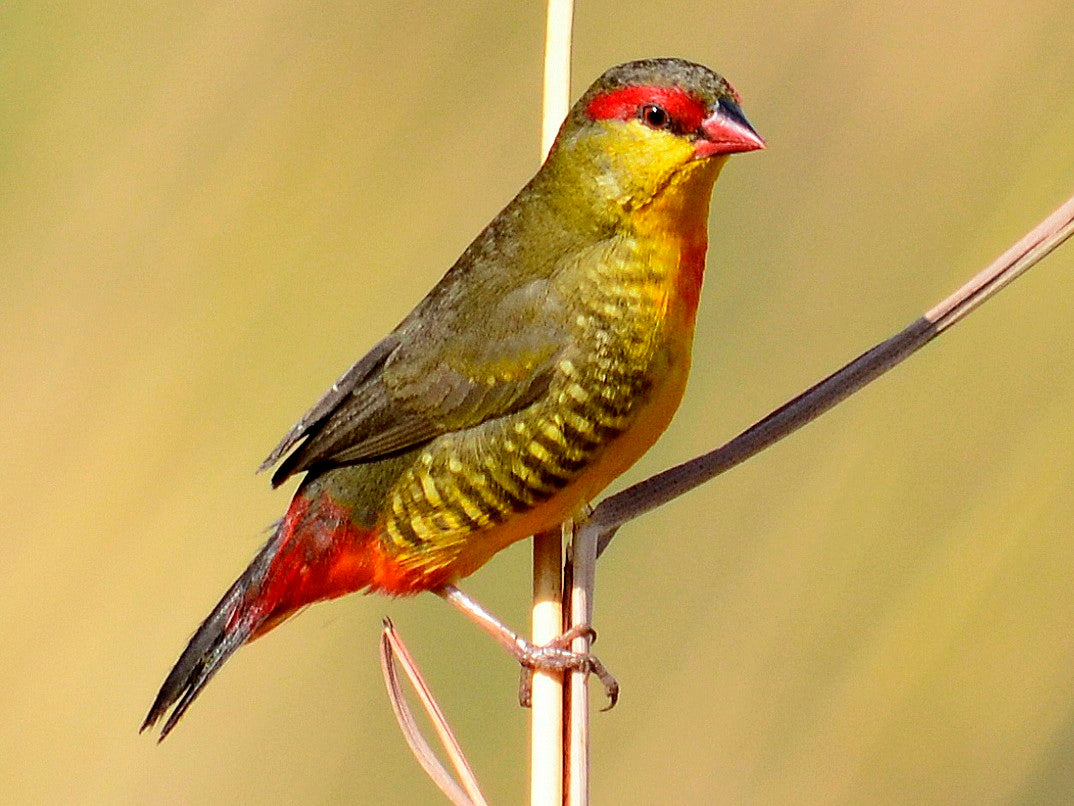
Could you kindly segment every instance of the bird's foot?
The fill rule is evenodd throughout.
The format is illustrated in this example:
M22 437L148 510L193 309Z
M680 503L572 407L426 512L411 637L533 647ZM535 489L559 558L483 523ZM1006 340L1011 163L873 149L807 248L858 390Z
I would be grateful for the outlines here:
M479 604L454 585L448 584L435 591L496 639L522 666L519 694L520 703L526 708L531 705L533 671L544 671L556 673L577 672L595 675L603 684L609 703L603 710L608 710L615 706L619 695L619 685L600 660L588 651L575 651L570 648L576 638L588 638L591 644L596 638L596 632L588 625L575 626L544 645L535 645L508 627Z
M603 710L609 710L616 705L619 694L619 683L598 658L591 653L574 651L570 647L574 639L584 637L593 642L596 638L596 631L587 625L577 625L544 645L535 645L517 636L512 652L522 667L519 688L519 702L524 707L530 707L532 699L532 684L534 671L540 671L561 673L568 672L580 672L594 675L602 682L609 703Z

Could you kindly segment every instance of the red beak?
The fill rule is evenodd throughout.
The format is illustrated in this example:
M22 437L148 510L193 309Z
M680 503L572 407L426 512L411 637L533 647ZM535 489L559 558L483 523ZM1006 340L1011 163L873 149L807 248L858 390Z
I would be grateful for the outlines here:
M702 122L701 127L702 137L695 143L694 159L717 155L751 151L765 148L766 142L754 129L736 103L727 99L720 99L712 115Z

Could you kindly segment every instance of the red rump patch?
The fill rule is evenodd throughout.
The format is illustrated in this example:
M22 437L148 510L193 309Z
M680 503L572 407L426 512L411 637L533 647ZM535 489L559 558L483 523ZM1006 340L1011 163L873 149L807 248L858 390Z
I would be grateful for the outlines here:
M349 512L335 503L325 494L315 502L300 494L295 497L281 527L285 536L261 584L250 588L246 593L247 602L240 612L248 617L252 614L263 620L251 637L259 637L301 608L316 601L334 598L367 587L372 579L371 533L358 529L349 519Z
M637 116L639 108L647 104L654 104L663 107L682 130L688 132L696 131L707 116L706 106L681 88L675 87L640 86L629 86L596 96L589 103L586 108L587 115L594 120L628 120Z
M251 638L259 637L306 605L365 589L380 590L393 595L407 595L435 588L448 581L449 569L428 570L408 567L386 551L376 531L361 528L351 520L349 508L335 501L325 492L312 501L301 493L295 497L281 527L283 540L272 559L264 577L246 591L243 604L232 616L227 628L231 630L239 618L248 618L257 625Z

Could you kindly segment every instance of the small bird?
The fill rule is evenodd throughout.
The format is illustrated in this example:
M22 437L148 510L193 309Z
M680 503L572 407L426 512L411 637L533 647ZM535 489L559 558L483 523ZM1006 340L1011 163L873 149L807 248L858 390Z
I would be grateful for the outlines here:
M141 729L152 726L170 710L159 737L167 735L213 675L240 646L264 634L306 605L361 590L403 595L432 590L459 605L457 583L508 545L576 516L596 495L640 458L665 430L684 393L706 254L711 190L728 155L766 146L739 108L740 98L727 81L703 65L667 58L628 62L605 71L570 110L541 169L479 235L417 307L342 376L289 431L260 468L276 466L272 486L305 473L289 507L260 552L199 627L162 686ZM540 666L540 652L527 662Z

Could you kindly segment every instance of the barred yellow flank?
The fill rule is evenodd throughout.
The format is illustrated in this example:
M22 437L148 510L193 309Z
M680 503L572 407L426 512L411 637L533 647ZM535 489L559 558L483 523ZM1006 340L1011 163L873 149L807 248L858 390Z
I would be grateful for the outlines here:
M526 410L481 425L481 434L447 435L429 445L392 488L390 513L382 530L403 565L429 572L450 566L454 575L465 576L506 545L568 518L640 457L665 429L681 398L688 373L699 282L703 264L710 193L724 159L687 163L641 208L632 212L633 224L625 233L575 255L574 265L562 269L558 281L573 288L572 354L557 363L548 394Z

